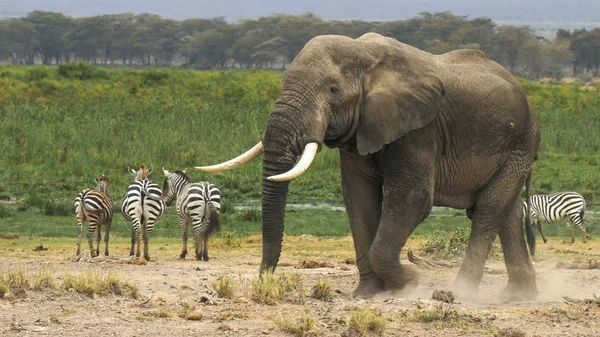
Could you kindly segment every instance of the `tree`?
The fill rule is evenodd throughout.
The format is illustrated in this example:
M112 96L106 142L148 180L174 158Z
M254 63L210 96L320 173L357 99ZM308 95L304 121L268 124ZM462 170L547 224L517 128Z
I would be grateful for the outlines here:
M13 18L6 20L0 21L0 50L4 51L6 56L10 57L13 64L33 64L34 60L35 48L38 44L38 33L33 24L20 19Z
M493 43L493 58L497 61L508 67L511 72L516 71L517 62L519 59L519 55L526 43L533 38L531 29L527 26L520 27L512 26L500 26L495 36Z
M34 11L27 14L24 20L34 26L39 35L37 49L40 54L44 64L50 64L53 57L58 64L64 56L68 56L70 52L65 37L66 33L72 28L74 23L72 18L56 12Z

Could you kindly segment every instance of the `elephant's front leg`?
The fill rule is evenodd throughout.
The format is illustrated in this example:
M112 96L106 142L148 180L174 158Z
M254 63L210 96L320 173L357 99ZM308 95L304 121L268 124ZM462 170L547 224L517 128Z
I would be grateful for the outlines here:
M382 180L379 174L375 162L340 150L342 187L345 205L352 233L356 256L356 262L361 280L353 295L360 297L370 297L384 290L383 282L375 273L371 265L368 254L376 234L381 216L382 198Z
M400 253L414 229L429 215L433 205L434 171L432 166L423 161L411 163L407 161L399 165L386 165L386 171L384 179L382 215L377 233L369 252L370 263L378 277L384 281L385 291L395 291L404 289L408 285L415 285L418 281L418 274L412 267L399 264Z

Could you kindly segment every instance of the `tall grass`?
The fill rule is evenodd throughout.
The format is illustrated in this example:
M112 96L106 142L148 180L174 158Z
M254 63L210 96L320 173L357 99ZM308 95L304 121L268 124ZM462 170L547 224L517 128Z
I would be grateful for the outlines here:
M224 202L231 204L261 198L261 161L257 160L243 168L216 175L197 172L193 166L220 162L233 157L254 145L262 135L271 109L280 89L281 73L271 71L200 71L180 69L127 70L121 69L108 70L80 64L68 64L55 67L40 66L28 67L0 65L0 203L0 219L11 224L19 223L25 212L54 218L55 223L72 216L72 202L79 189L93 186L93 176L103 174L111 177L113 202L118 207L131 179L126 167L135 167L142 163L156 167L150 178L161 185L164 179L160 167L172 170L188 168L192 181L209 180L219 186ZM591 205L599 203L600 161L600 137L595 136L600 126L600 96L594 89L575 85L548 86L521 81L539 115L542 132L542 143L539 159L535 166L533 184L535 191L575 190L581 193ZM325 149L315 160L310 171L292 182L289 202L342 202L337 151ZM243 215L230 214L230 219L240 225L238 233L254 232L259 214L248 214L253 219L245 219ZM317 235L334 235L328 226L321 226ZM302 227L305 222L298 218L297 226ZM118 222L125 232L128 224ZM346 223L345 216L341 215L339 220Z

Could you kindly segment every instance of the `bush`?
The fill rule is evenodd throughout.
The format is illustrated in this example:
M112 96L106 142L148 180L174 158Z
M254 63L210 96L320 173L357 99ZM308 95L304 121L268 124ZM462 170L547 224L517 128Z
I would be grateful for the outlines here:
M71 62L67 63L58 65L58 74L66 78L73 79L85 80L96 79L105 79L109 77L108 72L104 69L97 67L87 63L79 62Z
M26 72L25 79L29 81L36 81L44 79L48 77L49 77L50 73L49 69L45 66L36 66L31 68Z

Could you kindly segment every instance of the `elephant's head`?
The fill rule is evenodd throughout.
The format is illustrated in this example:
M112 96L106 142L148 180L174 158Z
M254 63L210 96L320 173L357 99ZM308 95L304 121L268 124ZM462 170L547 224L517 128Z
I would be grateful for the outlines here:
M318 36L309 41L284 73L281 93L275 104L261 142L244 154L223 164L197 168L206 171L221 171L243 165L263 153L263 258L260 271L276 268L281 251L284 216L289 180L305 171L322 143L332 148L338 147L363 155L378 152L387 144L392 142L410 131L424 126L436 118L444 93L444 88L438 76L434 56L377 34L367 34L358 39L339 36ZM297 156L302 155L302 159L294 166Z

